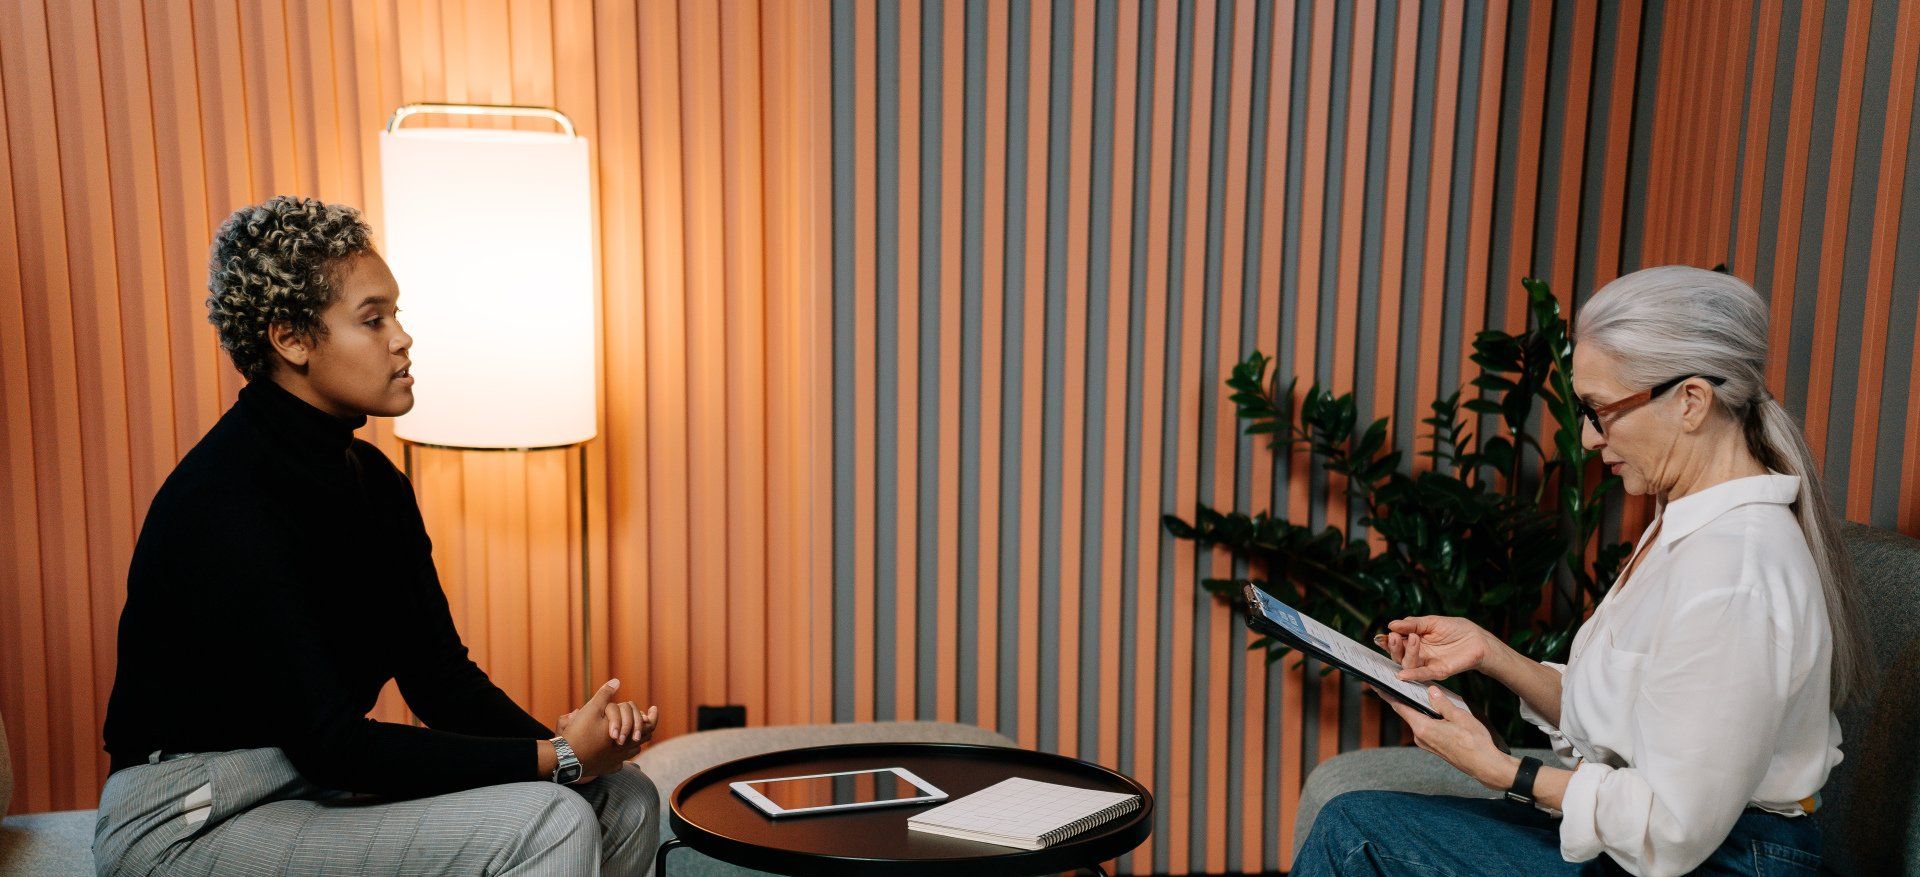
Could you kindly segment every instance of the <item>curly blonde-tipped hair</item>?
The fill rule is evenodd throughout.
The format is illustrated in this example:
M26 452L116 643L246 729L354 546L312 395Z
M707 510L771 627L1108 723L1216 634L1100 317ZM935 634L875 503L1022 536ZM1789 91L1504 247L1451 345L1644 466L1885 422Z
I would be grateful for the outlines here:
M326 334L319 313L334 298L335 267L347 256L373 250L372 230L357 209L303 197L283 195L235 211L218 229L211 249L207 303L209 319L238 371L250 381L266 376L271 370L270 325L286 323L300 337L311 340Z

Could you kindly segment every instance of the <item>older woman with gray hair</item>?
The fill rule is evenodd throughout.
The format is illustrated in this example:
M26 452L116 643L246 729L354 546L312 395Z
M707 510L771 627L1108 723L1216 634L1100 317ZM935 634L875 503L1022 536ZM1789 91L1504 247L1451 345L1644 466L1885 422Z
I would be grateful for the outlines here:
M1791 416L1765 389L1768 308L1754 289L1731 275L1674 265L1640 271L1609 283L1576 315L1573 387L1581 402L1583 438L1631 493L1658 497L1657 513L1617 581L1577 634L1566 665L1531 661L1466 618L1427 616L1391 621L1386 643L1408 681L1432 682L1477 669L1518 694L1524 715L1548 734L1565 768L1503 753L1483 726L1430 688L1439 720L1395 703L1420 745L1505 797L1491 800L1360 791L1338 796L1321 811L1295 863L1294 876L1403 874L1814 874L1819 870L1818 792L1843 754L1834 708L1863 690L1867 669L1850 568L1812 456Z

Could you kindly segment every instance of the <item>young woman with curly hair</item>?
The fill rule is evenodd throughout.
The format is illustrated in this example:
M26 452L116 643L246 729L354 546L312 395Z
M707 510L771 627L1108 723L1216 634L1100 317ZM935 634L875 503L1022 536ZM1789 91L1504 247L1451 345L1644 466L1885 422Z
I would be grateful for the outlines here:
M118 637L118 667L103 734L113 767L102 794L94 848L99 874L235 874L643 874L658 843L658 793L650 780L628 761L651 734L657 711L614 700L615 679L551 730L511 701L470 658L455 628L410 483L377 448L353 436L369 416L397 416L412 408L411 341L397 318L401 293L358 210L284 195L235 212L214 236L207 306L222 345L248 382L231 408L182 460L155 497L136 545ZM390 678L425 727L374 721L367 715Z

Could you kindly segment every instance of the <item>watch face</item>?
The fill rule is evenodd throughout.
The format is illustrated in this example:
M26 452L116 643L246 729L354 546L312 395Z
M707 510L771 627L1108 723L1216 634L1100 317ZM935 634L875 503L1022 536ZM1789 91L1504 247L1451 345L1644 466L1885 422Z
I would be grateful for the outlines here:
M580 765L576 764L560 767L558 772L560 784L571 784L579 779L582 769Z

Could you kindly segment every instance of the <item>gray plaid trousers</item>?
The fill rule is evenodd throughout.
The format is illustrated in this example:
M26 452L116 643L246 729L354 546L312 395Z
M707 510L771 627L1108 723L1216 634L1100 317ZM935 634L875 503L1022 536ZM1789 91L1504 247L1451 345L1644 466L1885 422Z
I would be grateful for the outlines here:
M190 875L194 877L273 875L541 875L643 877L659 842L659 795L652 781L634 765L576 788L529 780L410 800L373 799L320 789L304 780L279 748L196 754L127 768L110 775L102 794L93 848L98 875Z

